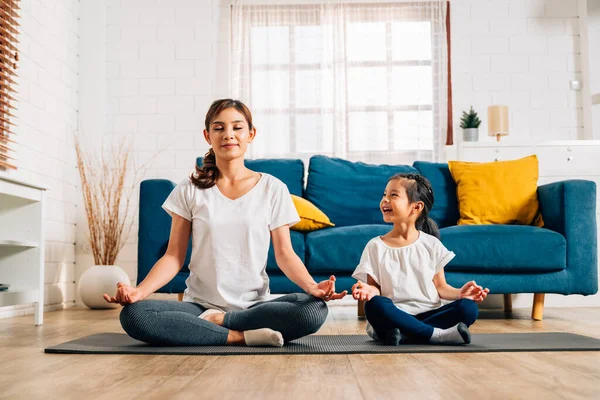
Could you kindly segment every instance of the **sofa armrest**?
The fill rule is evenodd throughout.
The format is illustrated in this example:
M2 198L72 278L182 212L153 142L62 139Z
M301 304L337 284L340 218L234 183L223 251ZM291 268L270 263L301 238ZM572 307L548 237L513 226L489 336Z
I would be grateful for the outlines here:
M568 278L567 294L595 294L598 290L598 264L596 212L596 185L594 181L580 180L566 180L544 185L538 187L538 197L545 228L552 230L561 234L566 238L567 250L566 271Z
M141 182L140 188L139 207L138 250L138 262L137 285L143 280L157 261L165 254L168 244L171 226L171 218L167 212L162 209L162 205L176 185L173 181L163 179L149 179ZM164 293L182 293L185 288L184 279L176 276L172 281L156 292ZM184 266L189 265L190 251L190 246L188 246L188 252ZM178 275L183 273L188 274L188 269L185 267Z

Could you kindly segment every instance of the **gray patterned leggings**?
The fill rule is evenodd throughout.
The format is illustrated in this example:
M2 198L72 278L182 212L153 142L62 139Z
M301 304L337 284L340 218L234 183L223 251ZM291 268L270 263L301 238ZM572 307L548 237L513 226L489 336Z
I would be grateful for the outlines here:
M197 317L207 309L195 303L159 300L144 300L124 306L120 314L120 322L126 333L133 338L153 345L176 346L225 345L229 330L243 331L264 328L269 328L280 332L286 342L314 333L323 325L328 313L328 307L324 301L304 293L293 293L269 301L258 303L245 310L230 311L225 314L223 327Z

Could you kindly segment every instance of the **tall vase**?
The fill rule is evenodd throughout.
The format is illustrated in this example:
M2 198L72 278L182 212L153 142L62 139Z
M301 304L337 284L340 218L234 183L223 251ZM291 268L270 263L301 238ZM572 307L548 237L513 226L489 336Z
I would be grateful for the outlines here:
M111 303L106 302L102 295L105 293L114 297L116 291L118 281L128 285L130 284L130 280L126 272L120 267L113 265L94 265L86 270L82 275L78 284L78 293L83 303L87 306L93 309L107 309L119 307L119 304Z

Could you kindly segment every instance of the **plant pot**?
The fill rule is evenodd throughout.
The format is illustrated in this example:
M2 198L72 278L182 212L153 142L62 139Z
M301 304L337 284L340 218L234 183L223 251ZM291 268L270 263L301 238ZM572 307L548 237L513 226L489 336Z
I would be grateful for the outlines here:
M87 306L93 309L107 309L120 307L120 304L110 303L106 302L102 295L105 293L114 297L116 291L118 281L128 285L130 284L130 280L126 272L120 267L113 265L94 265L86 270L82 275L78 284L78 293L83 303Z
M478 133L478 128L466 128L468 129L463 129L463 141L468 142L474 142L478 141L479 134Z

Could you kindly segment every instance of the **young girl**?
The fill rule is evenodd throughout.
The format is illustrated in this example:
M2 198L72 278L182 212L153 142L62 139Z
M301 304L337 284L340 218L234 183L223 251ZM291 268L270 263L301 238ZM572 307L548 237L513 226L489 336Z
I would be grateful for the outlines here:
M469 326L474 323L478 315L477 303L483 302L489 292L472 281L467 283L460 289L455 289L446 282L443 268L455 257L454 253L446 249L439 239L439 231L434 221L427 217L434 203L434 195L429 181L421 175L411 174L398 174L389 179L380 206L385 222L393 223L393 230L383 236L372 239L364 249L360 262L352 276L359 281L351 288L354 299L365 301L365 313L368 321L367 332L374 339L392 345L404 342L451 344L470 344ZM455 301L442 306L441 299Z
M115 297L104 294L105 300L125 305L120 314L121 327L133 338L155 345L220 345L281 346L286 342L316 332L324 322L327 315L326 301L344 297L347 292L335 293L335 277L317 284L292 249L289 227L298 222L299 218L286 185L272 175L251 171L244 166L244 153L256 134L249 109L239 101L226 99L213 102L206 116L204 136L211 148L204 158L202 167L175 188L162 206L173 217L167 252L157 263L137 288L119 283ZM270 300L269 279L265 271L269 246L272 239L277 263L287 277L307 292L287 295ZM183 302L151 300L142 300L173 279L184 263L190 235L192 239L192 252Z

